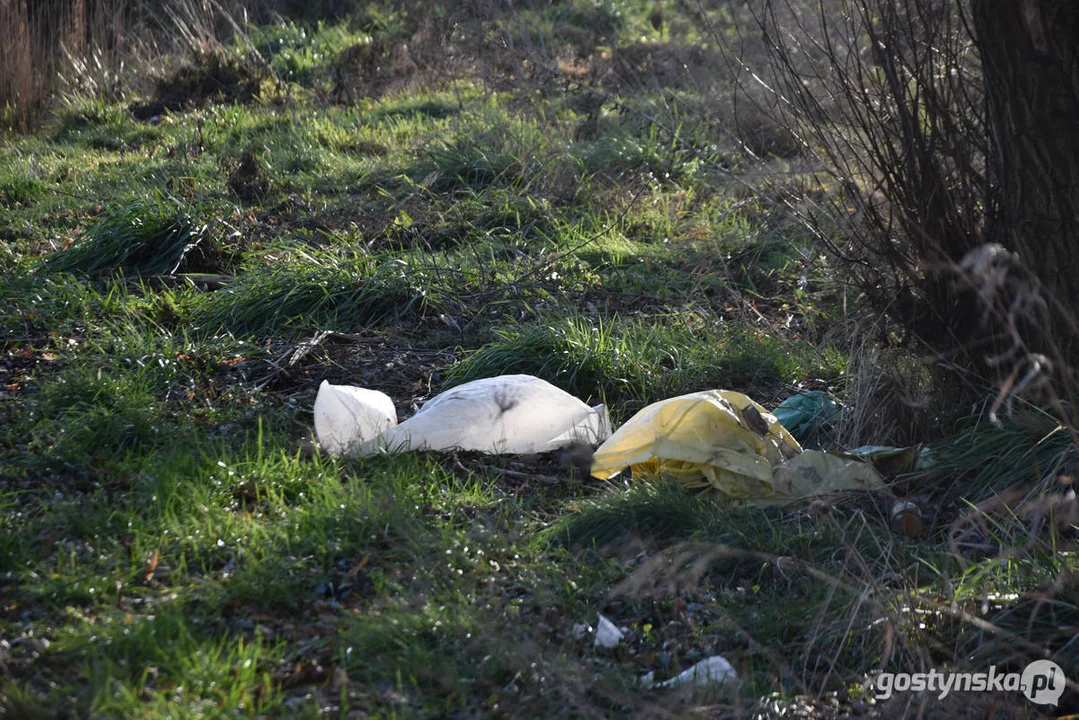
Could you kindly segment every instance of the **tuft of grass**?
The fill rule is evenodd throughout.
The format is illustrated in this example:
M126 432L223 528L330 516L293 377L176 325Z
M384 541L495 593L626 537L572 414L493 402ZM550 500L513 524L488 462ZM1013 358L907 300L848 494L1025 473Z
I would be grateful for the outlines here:
M579 548L596 548L624 544L634 538L648 538L665 544L674 540L681 540L709 534L718 529L720 512L709 503L689 493L675 483L645 479L635 479L627 491L615 490L573 504L569 511L556 520L537 537L541 542Z
M207 638L181 609L174 607L160 607L154 615L136 617L115 612L94 620L82 617L83 626L62 642L61 651L81 659L78 673L86 688L82 699L91 714L125 714L137 706L152 714L200 713L207 706L246 707L253 712L270 710L277 706L271 672L282 655L279 648L256 635L252 638Z
M20 176L18 177L6 177L0 180L0 206L9 208L13 206L24 205L34 202L45 192L46 187L44 183L37 179L30 177Z
M725 326L707 323L694 313L632 322L573 317L556 322L497 329L495 340L467 356L447 373L447 383L451 385L500 374L519 373L534 374L586 400L603 399L627 412L660 399L704 389L738 389L776 385L810 377L837 376L843 372L842 356L832 350L821 351L807 344L787 341L767 335L728 330Z
M372 38L366 33L351 31L346 23L328 23L321 21L311 26L291 20L250 28L247 39L250 44L267 63L274 76L281 81L308 85L331 82L334 68L341 55L352 48L369 44Z
M224 327L234 333L258 335L276 331L290 331L300 328L335 328L346 331L393 322L411 313L422 313L431 302L421 274L406 262L385 257L365 256L355 258L325 252L317 254L301 253L280 258L267 254L262 264L250 270L226 288L211 295L195 312L195 320L208 332Z
M924 481L930 484L957 482L963 496L975 502L995 492L1016 486L1053 488L1058 477L1070 478L1079 473L1079 449L1071 432L1048 414L1032 409L1026 409L1003 421L1000 426L982 423L949 439L932 443L929 447L929 466L921 475Z
M178 272L201 271L214 268L215 256L213 222L201 222L175 201L161 198L157 202L132 204L107 213L101 218L71 247L52 254L46 260L45 267L55 272L71 272L98 277L120 272L141 275L173 274Z
M86 457L122 456L126 452L140 451L158 438L158 430L155 426L153 397L143 385L124 376L118 379L96 370L83 370L69 374L58 383L45 401L51 411L48 419L36 426L33 434L40 442L48 444L48 453L58 460L81 461Z
M512 184L521 178L524 170L519 159L503 151L484 147L476 141L457 141L438 144L426 150L428 165L423 167L421 181L434 192L447 192L462 188L477 190L496 184Z
M541 377L569 392L583 398L598 398L629 380L619 377L619 354L613 323L581 318L569 318L559 323L496 330L497 340L474 353L451 369L446 378L447 387L477 379L505 374L525 373Z

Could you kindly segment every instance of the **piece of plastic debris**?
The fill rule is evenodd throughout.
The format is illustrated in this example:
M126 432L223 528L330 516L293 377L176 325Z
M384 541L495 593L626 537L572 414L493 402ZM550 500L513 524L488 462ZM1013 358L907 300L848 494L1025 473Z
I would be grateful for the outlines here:
M580 640L585 637L588 633L592 631L592 627L585 623L577 623L572 626L570 634L573 639Z
M598 648L611 649L617 646L624 637L624 633L607 618L603 615L599 613L598 617L594 640L594 646Z
M357 449L358 454L415 450L472 450L495 454L527 454L550 451L575 445L600 443L610 435L610 422L605 405L592 407L542 379L527 375L507 375L473 381L448 390L429 401L411 418L389 429L380 436Z
M731 664L724 658L720 656L712 656L701 661L678 675L660 683L654 683L654 672L649 672L640 679L641 684L648 688L676 688L686 684L706 685L711 684L722 684L738 680L737 673Z
M878 446L868 445L842 452L842 455L863 460L872 464L877 470L886 475L899 475L907 473L925 471L933 466L931 446L927 445L917 445L906 447Z
M773 466L802 452L800 446L769 412L743 394L729 391L713 390L689 394L654 403L641 410L599 447L593 459L592 474L599 479L608 479L630 466L636 472L662 473L676 478L689 487L727 489L732 494L745 495L744 489L751 484L771 484ZM744 412L748 407L760 422L746 421Z
M759 504L784 504L810 497L850 490L883 489L883 478L867 463L835 454L816 451L802 451L800 445L770 413L742 393L716 390L690 394L655 403L641 410L596 450L591 471L596 478L609 479L628 466L636 473L670 476L689 490L717 490L729 497L745 498Z
M760 504L780 504L813 497L851 491L865 491L872 490L889 492L882 476L869 464L860 460L848 458L841 454L819 451L807 450L775 467L773 471L772 495L754 498Z
M314 425L319 444L324 450L332 454L346 453L379 436L397 424L396 410L390 397L378 391L350 386L334 385L325 380L321 383L314 405Z
M841 407L831 395L822 391L804 391L788 398L779 404L772 412L778 421L796 438L803 443L816 437L827 424L837 420L841 412Z

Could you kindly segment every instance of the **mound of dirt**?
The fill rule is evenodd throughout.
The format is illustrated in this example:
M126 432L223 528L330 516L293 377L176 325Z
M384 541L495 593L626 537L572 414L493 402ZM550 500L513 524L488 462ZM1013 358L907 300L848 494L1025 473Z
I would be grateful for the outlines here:
M188 107L201 107L212 102L231 103L235 102L244 103L252 101L257 97L262 80L266 77L266 71L260 67L224 53L215 52L199 56L196 60L157 80L152 98L147 102L133 104L130 109L137 120L148 120L167 111L175 111Z

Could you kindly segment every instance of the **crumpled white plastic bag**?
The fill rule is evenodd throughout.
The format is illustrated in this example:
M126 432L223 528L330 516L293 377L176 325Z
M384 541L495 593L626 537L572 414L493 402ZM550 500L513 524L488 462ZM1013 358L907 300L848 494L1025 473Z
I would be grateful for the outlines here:
M594 639L594 647L606 649L611 649L617 646L624 637L624 633L607 618L603 614L598 614L597 623Z
M712 656L701 661L674 677L659 683L654 683L654 672L649 672L641 678L641 684L647 688L676 688L686 684L706 685L711 684L722 684L738 680L737 673L731 664L721 656Z
M357 417L364 427L350 434L338 430L324 441L316 418L316 432L320 445L332 452L368 455L380 452L403 452L411 450L472 450L495 454L528 454L549 451L580 444L597 444L610 436L610 421L605 405L592 407L542 379L527 375L507 375L473 381L447 390L426 403L413 417L399 424L390 424L377 434L369 436L370 428L378 426L361 413L343 416L335 423L323 422L324 427L346 426ZM345 436L350 442L339 442Z
M358 387L331 384L325 380L321 383L314 405L314 426L320 446L330 454L342 454L380 436L387 430L397 424L396 410L391 398L382 392Z

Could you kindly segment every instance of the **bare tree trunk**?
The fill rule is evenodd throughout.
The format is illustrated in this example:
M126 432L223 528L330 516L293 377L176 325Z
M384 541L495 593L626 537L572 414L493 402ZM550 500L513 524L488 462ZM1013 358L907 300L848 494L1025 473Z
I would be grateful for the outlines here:
M1079 368L1079 335L1073 319L1079 312L1079 3L1074 0L970 0L975 33L983 68L987 111L994 152L989 159L992 192L990 212L986 229L987 239L1014 250L1047 290L1052 327L1053 339L1065 362Z

